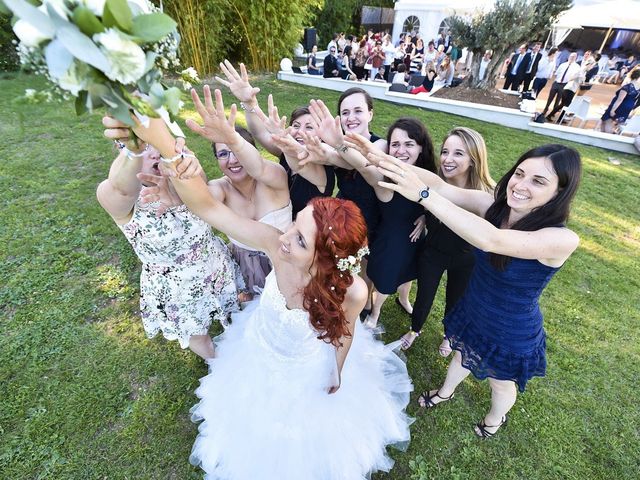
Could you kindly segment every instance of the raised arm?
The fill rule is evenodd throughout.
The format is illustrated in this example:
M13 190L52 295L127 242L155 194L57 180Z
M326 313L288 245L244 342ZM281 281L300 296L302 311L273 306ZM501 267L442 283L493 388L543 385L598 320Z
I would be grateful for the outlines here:
M132 212L142 186L136 175L141 171L143 160L143 146L138 146L133 142L129 140L129 128L117 128L123 125L115 119L105 116L101 121L106 128L105 137L125 143L126 147L122 149L110 167L108 178L99 184L96 194L99 202L116 223L121 225L126 223L130 220Z
M317 187L319 191L324 192L328 181L326 171L324 166L313 162L308 162L301 166L301 160L309 158L313 153L307 150L305 145L299 144L288 132L280 135L273 135L273 142L281 149L287 163L294 173L298 174Z
M218 82L228 87L233 95L241 102L241 106L245 112L248 130L261 145L268 151L275 156L279 156L280 152L276 145L271 141L271 134L276 132L270 131L267 124L264 121L266 117L260 108L257 97L260 89L251 86L248 79L248 73L244 64L240 63L240 73L227 59L219 65L226 78L214 77Z
M457 206L478 216L483 217L488 209L492 204L494 200L491 194L480 190L466 189L454 186L447 183L437 175L425 169L420 168L413 165L408 165L401 161L387 154L372 152L367 155L368 160L375 165L379 166L384 162L394 165L402 166L416 175L424 185L428 186L431 191L435 191Z
M462 238L483 251L524 259L536 259L550 266L560 267L577 247L579 240L575 233L565 228L548 227L535 231L522 231L497 228L485 219L457 206L436 190L430 191L426 198L419 193L428 187L415 172L406 165L383 160L378 167L385 176L389 178L391 182L380 182L384 187L397 192L415 202L419 202L449 228Z
M260 154L257 149L238 134L234 128L237 111L235 104L231 106L228 120L226 116L220 90L215 89L215 107L212 100L209 86L204 86L204 106L196 91L192 88L191 93L195 107L203 122L203 127L192 119L187 120L187 125L190 129L212 142L225 143L231 150L250 176L275 190L288 190L287 177L285 170L278 164L265 160Z
M274 227L238 215L213 196L203 179L198 176L183 181L178 176L170 176L171 180L177 193L190 211L215 228L251 247L265 252L273 258L280 246L279 237L282 233ZM133 129L137 136L158 149L163 158L172 158L175 150L175 141L164 122L160 119L151 119L147 127L139 124Z
M379 187L378 183L382 178L381 174L377 171L357 149L351 148L345 142L340 121L340 117L333 117L328 108L321 100L311 100L309 109L314 122L316 131L325 143L334 147L342 159L349 164L352 169L356 169L363 177L374 189L378 198L382 201L388 201L390 198L389 192Z

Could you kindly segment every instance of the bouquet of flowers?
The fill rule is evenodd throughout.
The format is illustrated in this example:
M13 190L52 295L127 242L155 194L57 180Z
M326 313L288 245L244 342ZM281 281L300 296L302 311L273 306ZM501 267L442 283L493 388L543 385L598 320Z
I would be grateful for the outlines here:
M22 64L36 73L44 75L50 83L50 91L42 98L74 98L77 115L105 105L112 116L129 125L133 125L132 112L144 123L151 117L164 119L175 135L184 136L173 119L181 109L180 90L175 87L167 88L162 81L164 72L170 70L176 71L180 64L177 53L180 38L176 28L176 22L147 0L40 0L38 7L26 0L0 0L14 15L13 30L19 39L18 52ZM178 72L184 84L198 83L197 72L192 68Z

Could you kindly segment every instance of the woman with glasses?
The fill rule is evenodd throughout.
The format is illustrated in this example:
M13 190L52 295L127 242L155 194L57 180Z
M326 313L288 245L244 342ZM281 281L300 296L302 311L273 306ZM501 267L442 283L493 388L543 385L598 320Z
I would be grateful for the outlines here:
M234 125L237 111L235 104L231 107L232 114L228 124L220 125L213 121L215 112L212 102L207 102L205 109L199 112L204 127L191 120L187 120L187 126L196 133L210 141L223 176L208 182L209 191L216 200L224 204L240 216L271 225L281 230L286 230L292 221L292 211L286 171L281 165L265 160L256 149L254 139L246 129ZM271 263L264 253L247 246L233 237L229 237L232 255L239 265L249 293L263 288L266 276L272 269ZM178 168L179 173L184 172L196 159L187 158ZM221 135L222 130L227 133L224 144ZM216 91L216 97L221 97L220 91ZM209 86L204 88L209 93Z

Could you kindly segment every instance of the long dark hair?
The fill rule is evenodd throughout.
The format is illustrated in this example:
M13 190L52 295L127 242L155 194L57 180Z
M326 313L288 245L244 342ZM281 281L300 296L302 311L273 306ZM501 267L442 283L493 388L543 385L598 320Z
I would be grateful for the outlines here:
M415 166L428 170L434 173L437 172L436 158L433 143L429 134L422 122L414 118L407 117L403 117L396 120L387 130L387 144L390 145L391 141L391 136L394 130L399 129L405 131L409 137L423 148L415 163Z
M549 159L558 178L558 193L545 204L535 209L514 224L510 229L524 231L535 231L547 227L560 226L565 224L569 217L571 202L577 192L581 175L581 161L579 153L575 149L559 144L548 144L530 150L523 154L509 171L497 183L494 194L495 200L485 214L485 219L498 228L508 219L510 208L507 204L507 184L520 164L529 158L542 157ZM492 265L503 271L511 257L491 253L490 258Z

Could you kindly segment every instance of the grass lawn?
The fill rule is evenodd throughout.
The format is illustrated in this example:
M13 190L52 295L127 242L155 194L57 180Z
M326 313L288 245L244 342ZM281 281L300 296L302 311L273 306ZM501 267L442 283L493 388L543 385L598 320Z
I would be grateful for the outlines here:
M29 76L6 76L0 79L0 246L0 479L201 479L201 472L187 462L197 429L187 413L196 400L193 392L206 370L200 358L160 338L146 340L137 311L139 263L125 239L95 199L95 187L106 176L114 153L102 134L99 114L77 118L71 104L17 105L14 99L43 82ZM640 368L640 158L575 144L584 160L584 176L569 225L581 236L581 246L551 282L541 300L548 337L548 377L532 381L511 412L509 424L495 438L482 442L471 429L489 407L488 383L468 379L460 386L456 399L431 411L420 411L413 400L408 411L417 417L407 453L392 452L397 464L389 475L374 475L375 479L573 479L638 478L640 467L640 394L637 387ZM381 135L398 116L416 116L426 123L438 149L445 133L453 126L468 126L483 133L488 146L492 176L497 179L528 148L557 140L469 119L376 101L374 131ZM440 292L423 334L407 354L409 371L418 392L441 383L448 363L436 354L442 329L443 297ZM266 93L273 93L282 114L319 96L334 106L339 94L281 82L268 77L255 83L262 89L261 100L266 104ZM385 343L396 339L408 329L408 318L389 300L380 316L386 329ZM209 145L191 135L188 142L206 164L209 175L217 175ZM615 167L606 158L615 155L622 163Z

